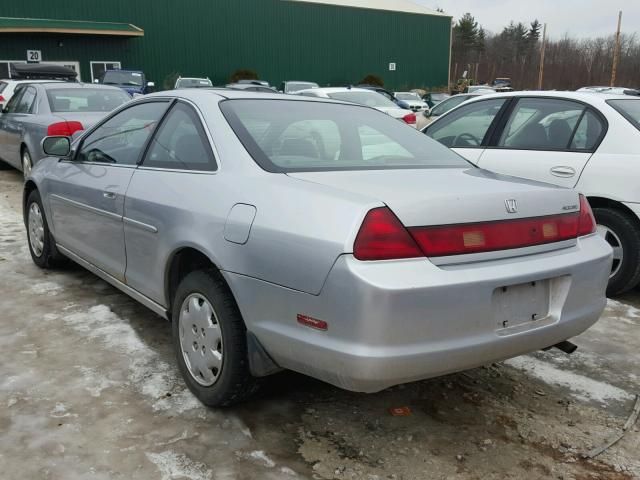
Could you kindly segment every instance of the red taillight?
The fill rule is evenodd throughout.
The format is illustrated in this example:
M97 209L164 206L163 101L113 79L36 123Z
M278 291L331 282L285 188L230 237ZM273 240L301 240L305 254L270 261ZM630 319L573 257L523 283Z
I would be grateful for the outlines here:
M405 122L405 123L413 125L416 124L417 120L415 113L410 113L406 115L401 119Z
M48 126L47 133L48 136L65 136L69 137L73 135L76 131L80 131L84 129L83 125L77 121L64 121L60 122L54 123Z
M5 102L5 98L1 95L0 96L0 103L1 103Z
M413 227L408 230L427 257L434 257L520 248L567 240L577 236L580 213L558 215L512 220L479 223L475 224L450 225L431 227Z
M596 231L596 222L591 208L585 196L580 193L580 207L578 231L578 236L582 236L591 234Z
M359 260L383 260L420 257L424 255L407 230L389 208L381 207L369 211L364 220L357 235L354 245L354 256Z

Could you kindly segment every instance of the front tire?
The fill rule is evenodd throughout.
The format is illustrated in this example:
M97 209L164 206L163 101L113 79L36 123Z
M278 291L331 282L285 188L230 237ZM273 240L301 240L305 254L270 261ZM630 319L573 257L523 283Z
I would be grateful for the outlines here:
M21 159L24 179L26 180L32 169L32 161L30 153L27 147L23 147L22 152Z
M607 290L607 296L619 295L634 288L640 281L640 224L632 215L620 210L608 208L594 208L593 210L597 225L597 232L614 248L614 257L611 274Z
M57 250L53 236L50 232L39 192L37 190L33 190L28 197L25 209L25 222L27 230L28 245L33 262L39 267L45 269L60 267L66 260L64 256Z
M172 322L173 340L178 366L186 384L193 394L204 404L211 407L229 406L241 402L254 393L258 385L258 379L252 376L249 369L246 338L246 328L234 298L218 272L211 270L190 272L179 284L173 301Z

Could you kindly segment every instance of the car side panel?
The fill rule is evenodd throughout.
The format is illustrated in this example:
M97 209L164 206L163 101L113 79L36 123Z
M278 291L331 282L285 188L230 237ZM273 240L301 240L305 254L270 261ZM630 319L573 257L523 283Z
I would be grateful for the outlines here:
M160 304L167 305L164 288L167 269L173 254L186 246L202 251L219 269L255 278L296 290L318 294L336 258L350 248L346 241L353 238L366 212L380 203L327 187L290 178L282 174L259 173L255 176L225 172L200 174L139 168L134 174L127 193L125 205L125 237L127 256L126 283ZM256 214L247 243L240 244L225 240L224 233L226 219L233 206L239 203L255 206Z

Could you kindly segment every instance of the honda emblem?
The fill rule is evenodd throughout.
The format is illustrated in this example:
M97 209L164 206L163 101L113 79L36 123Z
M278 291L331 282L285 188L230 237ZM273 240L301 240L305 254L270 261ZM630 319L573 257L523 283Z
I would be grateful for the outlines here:
M505 200L505 206L508 213L516 213L518 212L518 208L516 199L509 199Z

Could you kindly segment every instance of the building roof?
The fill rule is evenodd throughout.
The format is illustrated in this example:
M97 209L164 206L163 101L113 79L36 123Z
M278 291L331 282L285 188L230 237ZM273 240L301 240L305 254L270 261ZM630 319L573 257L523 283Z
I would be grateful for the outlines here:
M409 0L286 0L293 1L347 7L400 12L418 14L449 17L451 16L415 3Z
M126 23L121 23L71 20L49 19L21 18L0 17L0 33L61 33L76 34L130 36L144 36L144 31L134 25Z

